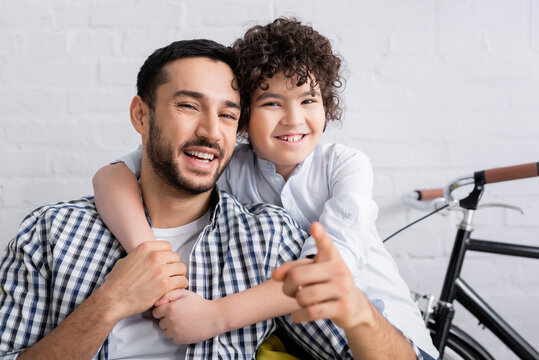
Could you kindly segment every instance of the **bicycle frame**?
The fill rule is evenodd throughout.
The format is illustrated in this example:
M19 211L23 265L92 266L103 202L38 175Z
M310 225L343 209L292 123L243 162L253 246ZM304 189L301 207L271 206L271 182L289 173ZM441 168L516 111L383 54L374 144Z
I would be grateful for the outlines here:
M453 302L456 300L475 316L481 323L489 329L518 356L523 359L539 359L539 353L515 330L482 299L460 276L465 254L468 250L487 253L533 258L539 259L539 247L528 246L498 242L487 240L471 239L472 226L471 226L475 208L472 203L471 209L464 209L464 217L459 227L449 262L438 305L433 314L435 333L433 341L435 346L440 350L440 356L442 356L454 313ZM475 200L478 202L481 194L479 193Z
M460 276L466 252L471 251L539 259L539 247L475 239L471 238L474 213L479 207L496 206L522 211L516 206L496 203L478 205L487 184L534 177L539 177L539 162L475 171L472 176L460 177L447 184L444 188L416 190L403 196L403 203L409 207L424 211L434 208L434 211L399 230L388 237L385 241L412 225L445 208L462 210L464 215L457 232L441 292L437 305L432 309L432 297L422 296L429 299L424 316L425 322L431 330L434 344L438 349L442 358L450 333L454 342L456 328L452 324L455 311L453 304L456 300L522 359L539 359L539 352L535 349L473 290ZM457 338L467 347L478 351L475 357L486 359L493 359L489 352L460 329ZM465 197L459 200L453 198L453 191L466 185L473 185L473 190Z

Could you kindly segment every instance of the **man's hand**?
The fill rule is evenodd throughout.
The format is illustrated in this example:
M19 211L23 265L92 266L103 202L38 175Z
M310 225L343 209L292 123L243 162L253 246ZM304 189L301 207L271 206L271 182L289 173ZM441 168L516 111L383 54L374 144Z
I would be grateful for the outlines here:
M175 290L167 294L156 303L156 307L153 311L153 316L159 320L159 325L164 331L165 336L171 339L176 344L189 344L205 340L213 337L225 331L224 326L223 314L220 310L218 301L207 300L195 293L187 290Z
M188 284L185 264L181 263L179 255L172 251L171 244L165 241L153 241L143 243L131 253L117 262L98 291L107 297L113 307L117 321L142 312L152 307L154 303L164 295L172 290L185 288Z
M370 314L370 309L367 298L356 286L349 270L321 224L313 223L310 230L313 237L316 241L318 252L313 261L309 262L303 261L288 262L275 270L272 276L274 280L283 281L283 292L289 296L295 297L302 309L292 314L292 319L296 322L310 321L327 318L333 320L335 324L344 329L351 328L366 320L366 315Z
M313 223L311 227L311 235L315 238L318 252L313 261L309 265L298 261L286 263L274 271L272 279L283 282L283 291L288 295L294 297L302 309L292 314L292 319L296 322L309 321L326 318L330 319L338 326L344 329L353 357L359 359L416 359L415 354L410 343L381 315L362 292L356 287L351 274L328 235L319 223Z
M118 260L102 285L51 332L18 357L22 359L88 359L92 357L103 343L114 326L121 320L132 315L140 313L150 308L158 299L169 291L187 286L186 271L185 265L180 263L179 255L172 251L170 243L162 241L142 243L138 248L123 259Z

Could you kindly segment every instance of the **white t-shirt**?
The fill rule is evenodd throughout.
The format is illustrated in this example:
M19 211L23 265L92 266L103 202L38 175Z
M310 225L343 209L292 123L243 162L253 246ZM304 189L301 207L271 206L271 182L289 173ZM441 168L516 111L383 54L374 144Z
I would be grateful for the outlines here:
M109 337L109 359L175 360L185 358L187 345L175 345L171 340L166 338L158 324L158 320L154 319L149 310L141 314L134 315L119 322L113 329ZM176 228L162 229L152 228L153 232L157 240L167 241L171 243L174 251L178 253L182 262L188 265L191 252L198 238L205 226L209 224L209 210L205 215L191 223Z

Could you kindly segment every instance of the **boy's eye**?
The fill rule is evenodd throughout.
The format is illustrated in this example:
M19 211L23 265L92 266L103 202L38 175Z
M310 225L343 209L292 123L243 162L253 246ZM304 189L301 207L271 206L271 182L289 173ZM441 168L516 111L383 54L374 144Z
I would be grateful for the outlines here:
M317 102L317 100L316 99L308 98L310 99L306 99L302 101L302 104L311 104Z
M267 102L263 104L262 105L262 106L269 107L276 107L280 105L276 102L272 101L271 102Z

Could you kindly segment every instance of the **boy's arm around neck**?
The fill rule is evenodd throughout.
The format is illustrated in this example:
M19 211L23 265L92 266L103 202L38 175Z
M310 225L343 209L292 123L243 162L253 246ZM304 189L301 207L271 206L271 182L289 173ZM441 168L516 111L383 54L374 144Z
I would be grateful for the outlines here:
M156 240L146 218L143 205L138 181L134 174L122 163L113 164L105 166L96 173L92 181L95 195L95 204L100 216L103 221L129 254L132 251L143 242Z

